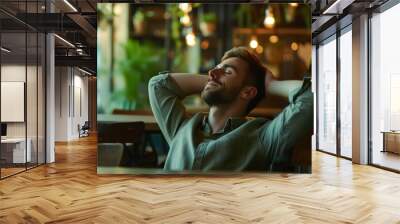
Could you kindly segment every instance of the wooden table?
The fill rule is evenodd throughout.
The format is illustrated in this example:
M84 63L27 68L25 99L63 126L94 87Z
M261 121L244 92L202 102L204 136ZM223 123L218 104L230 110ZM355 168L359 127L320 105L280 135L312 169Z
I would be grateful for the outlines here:
M155 131L160 131L160 129L153 115L123 115L117 114L119 115L113 114L98 114L98 122L106 122L104 123L111 122L132 122L143 121L145 124L145 130L150 132Z
M134 111L132 112L126 111L125 114L97 114L98 122L128 122L143 121L145 124L145 131L160 131L159 127L153 115L151 114L128 114L131 113L137 113ZM248 115L251 117L267 117L265 118L273 119L283 109L277 108L256 108ZM208 108L191 108L187 111L188 115L192 115L199 112L207 112ZM123 111L118 111L118 113L123 113Z

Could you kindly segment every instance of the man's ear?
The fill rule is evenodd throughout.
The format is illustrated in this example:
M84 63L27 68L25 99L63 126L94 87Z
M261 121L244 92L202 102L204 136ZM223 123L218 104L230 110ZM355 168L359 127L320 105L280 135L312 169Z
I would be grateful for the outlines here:
M247 86L243 87L240 93L240 96L242 99L249 100L253 99L257 94L257 88L253 86Z

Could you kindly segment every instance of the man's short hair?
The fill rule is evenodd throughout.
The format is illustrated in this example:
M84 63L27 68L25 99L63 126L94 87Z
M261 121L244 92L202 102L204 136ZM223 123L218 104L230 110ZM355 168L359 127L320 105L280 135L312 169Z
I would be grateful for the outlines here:
M247 106L246 111L248 113L255 108L260 101L265 97L265 76L267 72L270 73L269 71L263 64L257 55L253 51L248 48L244 47L235 47L230 50L226 52L222 58L222 62L223 61L229 58L236 57L241 59L247 62L249 70L249 75L247 79L247 83L257 88L257 95L249 102Z

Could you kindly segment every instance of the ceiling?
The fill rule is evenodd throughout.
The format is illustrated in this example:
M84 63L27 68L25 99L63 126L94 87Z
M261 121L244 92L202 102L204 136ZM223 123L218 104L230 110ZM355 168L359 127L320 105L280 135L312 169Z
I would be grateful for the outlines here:
M110 0L0 0L0 16L3 44L7 42L9 48L15 49L15 55L26 55L34 52L36 47L35 43L29 43L25 52L25 38L18 37L17 33L28 31L53 32L62 38L55 38L56 65L72 65L86 68L94 73L96 72L96 39L97 19L96 4L103 2L155 2L151 0L136 0L132 1ZM388 0L302 0L294 2L302 2L310 4L312 12L312 30L313 38L325 30L347 15L355 15L360 12L377 7ZM289 2L285 0L270 0L269 3L278 2ZM167 1L159 0L157 2L171 2ZM265 2L255 0L249 2ZM27 41L29 42L32 37L29 37ZM69 44L62 40L66 40Z
M41 44L37 45L35 37L37 33L51 32L57 34L55 41L56 66L59 65L78 66L89 71L94 75L96 72L96 33L97 25L96 0L70 0L66 1L62 0L0 0L0 18L2 34L2 46L7 46L7 49L13 49L8 55L9 60L23 58L26 54L28 59L32 58L37 50L44 46ZM27 32L27 40L25 40L25 35L20 34ZM35 35L29 33L35 33Z
M341 26L337 22L344 19L346 17L352 17L357 16L362 13L375 9L388 1L389 0L307 0L304 2L311 4L312 14L312 34L314 38L326 30L333 25L337 25ZM349 21L351 24L351 18L347 18Z

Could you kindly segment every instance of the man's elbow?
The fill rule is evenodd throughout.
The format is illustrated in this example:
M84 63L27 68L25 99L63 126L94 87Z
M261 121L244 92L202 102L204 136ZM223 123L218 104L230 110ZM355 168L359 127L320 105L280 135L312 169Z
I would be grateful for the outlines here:
M148 83L148 87L149 89L155 86L159 83L161 82L163 75L164 74L160 74L156 75L150 78L149 82Z

